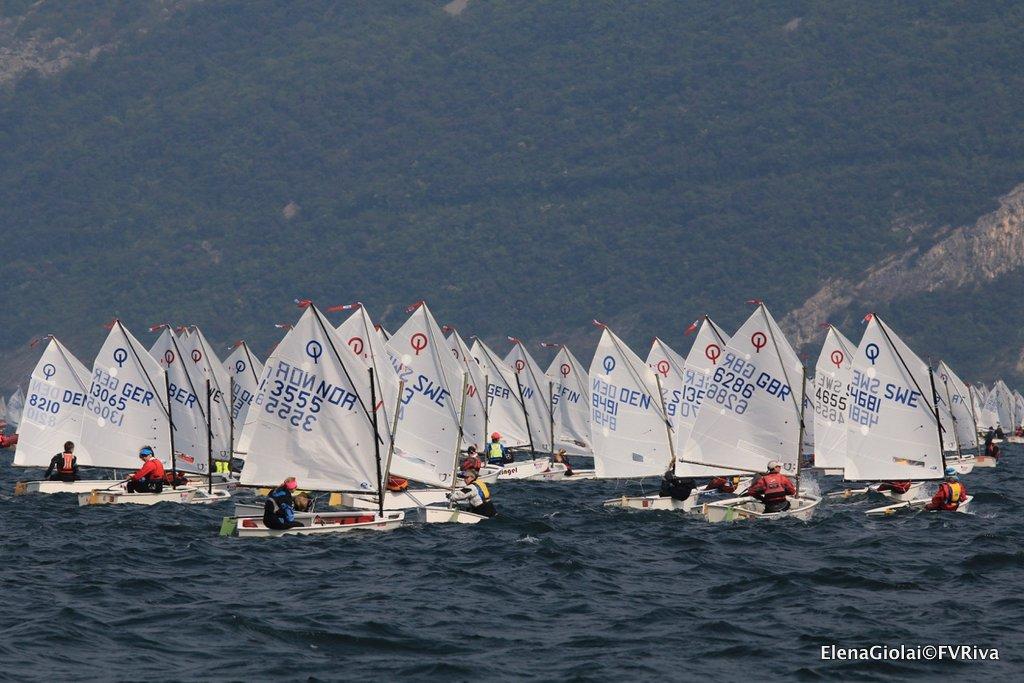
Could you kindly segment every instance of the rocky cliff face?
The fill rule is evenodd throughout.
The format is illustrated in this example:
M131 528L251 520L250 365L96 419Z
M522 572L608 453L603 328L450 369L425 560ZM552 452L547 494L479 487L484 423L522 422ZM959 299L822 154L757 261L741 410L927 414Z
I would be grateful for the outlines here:
M1001 199L998 209L979 218L974 225L959 227L945 232L928 246L913 246L867 270L856 280L838 278L828 281L802 305L788 314L780 321L796 346L802 346L820 337L820 323L849 315L852 306L858 305L865 308L852 313L864 314L879 302L889 302L919 294L988 284L997 278L1024 266L1024 184L1020 184ZM1016 368L1024 374L1024 351Z
M54 75L80 62L93 60L101 54L115 49L134 34L146 32L155 24L165 20L186 7L202 0L138 0L127 5L109 0L100 0L84 12L63 0L38 0L20 9L0 9L0 86L11 84L31 71L46 76Z

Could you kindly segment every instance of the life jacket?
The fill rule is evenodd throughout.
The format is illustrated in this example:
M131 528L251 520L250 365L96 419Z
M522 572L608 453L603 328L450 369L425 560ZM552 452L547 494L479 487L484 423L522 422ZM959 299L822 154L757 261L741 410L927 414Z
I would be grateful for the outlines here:
M215 472L219 474L230 474L230 461L219 461L215 461Z
M387 483L387 490L394 492L399 492L407 490L409 485L406 479L390 475L389 475Z
M941 485L945 487L945 497L944 510L955 511L962 500L964 492L964 486L959 482L945 482Z
M154 459L147 462L142 469L146 469L152 463L150 470L143 479L145 481L156 481L163 480L165 475L165 471L161 461Z
M74 463L75 457L72 453L64 452L62 455L62 461L59 470L58 470L60 474L74 474Z
M462 471L473 470L478 470L482 468L482 463L479 457L472 455L474 456L469 456L463 460L460 467Z
M486 483L480 481L476 481L472 484L478 490L482 503L486 503L490 501L491 497L490 493L489 488Z
M786 477L780 473L771 473L763 476L761 480L764 486L763 498L761 499L766 503L779 503L786 500L787 494L785 485Z
M487 455L489 459L495 460L500 459L503 457L504 450L500 442L491 442L488 447Z

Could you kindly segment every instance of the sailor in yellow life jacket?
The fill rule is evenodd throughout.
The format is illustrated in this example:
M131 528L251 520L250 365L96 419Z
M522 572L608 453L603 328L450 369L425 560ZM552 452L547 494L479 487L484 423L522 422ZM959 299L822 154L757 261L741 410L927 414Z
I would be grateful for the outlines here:
M494 517L497 513L491 499L491 494L487 484L478 480L475 470L469 470L463 473L464 486L454 491L450 496L451 503L462 503L468 506L471 512L488 517Z
M493 463L507 464L515 461L510 451L501 441L501 435L497 432L491 433L491 441L488 445L485 455L488 462Z
M926 510L956 511L968 495L966 488L959 480L956 469L948 466L945 470L945 481L941 483L930 503L925 506Z

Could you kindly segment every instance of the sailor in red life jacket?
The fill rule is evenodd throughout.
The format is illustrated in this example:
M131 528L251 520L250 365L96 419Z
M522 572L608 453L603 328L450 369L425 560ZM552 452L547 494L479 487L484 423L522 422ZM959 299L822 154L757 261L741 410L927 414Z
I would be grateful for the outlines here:
M925 506L926 510L956 511L968 494L965 486L959 481L956 469L948 466L945 470L945 481L941 483L930 503Z
M54 455L44 476L46 480L71 482L78 480L78 470L77 459L73 453L75 445L73 442L69 441L64 444L64 449L62 453Z
M14 446L18 443L18 434L14 434L6 437L3 432L7 425L6 421L0 420L0 449L6 448Z
M460 472L474 471L478 474L482 468L483 464L478 454L476 446L471 445L468 448L466 456L460 464Z
M144 463L140 469L129 477L126 486L128 493L160 493L163 489L165 471L162 464L155 456L153 449L149 446L144 446L138 454Z
M765 505L764 513L773 513L788 510L791 505L786 495L796 495L797 491L790 479L781 473L782 465L776 461L771 461L768 465L768 472L760 477L747 491L748 495L755 497Z
M988 441L985 446L984 455L990 457L998 459L1000 456L1001 451L998 445L991 441Z
M890 481L888 482L883 482L877 485L876 491L881 492L891 491L900 494L904 494L908 492L912 486L912 481Z
M711 491L729 494L735 492L740 479L737 475L732 477L715 477L708 483L704 490L711 492Z

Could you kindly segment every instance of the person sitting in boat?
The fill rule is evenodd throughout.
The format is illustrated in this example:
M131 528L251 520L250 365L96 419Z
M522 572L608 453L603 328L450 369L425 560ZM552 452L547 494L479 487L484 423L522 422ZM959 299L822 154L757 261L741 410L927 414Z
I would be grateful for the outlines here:
M797 491L791 480L781 473L782 465L777 461L771 461L768 465L768 471L749 487L747 494L761 501L765 507L764 513L773 513L788 510L791 505L786 495L797 495Z
M511 451L501 442L501 436L499 432L495 432L491 434L491 440L486 453L487 459L489 463L508 464L514 461Z
M999 439L1005 439L1005 434L1003 430L1000 425L997 425L995 431L995 437Z
M738 486L740 479L739 475L731 477L715 477L706 485L705 490L711 492L716 492L728 494L734 493Z
M467 450L467 454L460 465L460 472L466 472L471 470L475 471L478 475L483 466L483 464L477 452L476 447L471 445Z
M403 478L392 475L389 474L386 487L388 491L395 492L402 492L407 490L409 485L408 480Z
M184 473L174 470L166 470L164 476L165 485L176 487L187 486L189 483L187 477Z
M1014 436L1019 437L1024 437L1024 426L1017 426L1014 431Z
M956 511L967 495L967 489L959 480L956 468L948 466L945 470L945 478L934 495L930 503L925 506L925 510L936 511Z
M7 425L6 421L0 421L0 449L2 449L14 446L18 443L18 433L8 436L3 433Z
M879 492L884 492L891 491L900 494L904 494L908 492L912 486L912 481L889 481L878 484L876 490Z
M292 494L297 488L297 480L293 477L287 477L282 484L269 493L265 502L263 518L263 523L267 528L275 530L284 530L304 525L295 519L295 501Z
M987 456L998 459L1000 456L1001 450L998 445L990 441L986 443L984 450L984 455Z
M690 497L696 485L694 479L688 478L676 477L674 473L674 468L671 468L664 473L659 492L659 497L670 497L676 500L683 501Z
M160 493L163 489L165 472L162 463L157 459L153 450L150 446L144 446L139 452L139 457L143 462L142 467L135 473L130 476L126 484L127 493Z
M488 485L479 480L475 471L469 470L462 473L465 486L449 494L449 498L453 504L464 503L471 512L487 517L494 517L497 513L491 499L491 495Z
M560 449L552 455L552 463L562 463L565 467L565 476L569 477L574 475L574 473L567 459L565 449Z
M77 459L73 452L75 445L73 442L69 441L64 444L63 452L53 456L43 478L52 481L57 481L72 482L77 480L79 472L78 470Z

